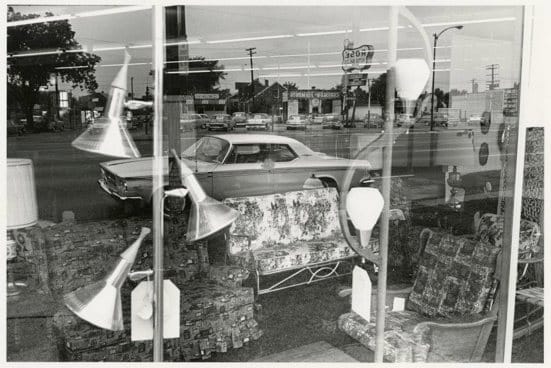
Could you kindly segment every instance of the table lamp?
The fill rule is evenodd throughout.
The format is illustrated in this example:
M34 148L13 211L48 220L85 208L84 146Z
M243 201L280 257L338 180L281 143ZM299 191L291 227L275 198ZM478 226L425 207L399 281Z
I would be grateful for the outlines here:
M17 245L13 234L13 230L25 228L36 224L38 220L38 213L34 177L34 173L32 160L28 159L7 158L7 215L7 260L12 262L17 256ZM20 293L19 287L25 287L26 283L16 282L9 267L8 274L7 295L12 296Z
M122 158L135 158L141 156L125 125L126 124L121 117L125 106L125 98L127 90L127 81L128 65L131 58L127 51L125 57L124 63L119 72L112 83L107 103L107 115L98 119L83 133L72 142L72 146L76 148L84 151Z

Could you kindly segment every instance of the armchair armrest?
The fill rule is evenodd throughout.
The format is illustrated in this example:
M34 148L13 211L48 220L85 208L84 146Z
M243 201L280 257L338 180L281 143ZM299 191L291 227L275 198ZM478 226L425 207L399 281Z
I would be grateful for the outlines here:
M401 297L407 299L412 290L412 286L405 287L393 289L387 289L386 295L386 299L385 306L392 308L395 298ZM351 296L352 292L352 288L344 288L338 291L338 297L346 297ZM372 308L376 308L377 293L377 289L373 287L371 295L371 302Z
M247 248L250 252L251 243L252 241L250 236L245 234L229 233L229 235L230 237L245 238L247 242ZM227 246L226 252L227 254L231 254L231 250L230 247L231 245L229 241L226 242L226 248Z
M420 349L415 356L415 361L426 361L433 362L437 361L462 362L480 361L486 346L489 335L494 324L497 319L495 315L483 318L478 315L476 321L472 316L447 319L444 321L427 321L417 324L413 330L413 337L418 346L429 346L429 349Z

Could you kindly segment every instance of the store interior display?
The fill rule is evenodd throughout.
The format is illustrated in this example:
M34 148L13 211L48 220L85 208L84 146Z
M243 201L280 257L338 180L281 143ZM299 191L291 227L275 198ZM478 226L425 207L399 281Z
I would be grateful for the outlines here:
M530 5L485 6L257 6L235 7L232 3L213 7L191 4L123 6L57 6L12 5L8 6L7 99L8 119L6 190L7 361L122 362L276 362L475 363L544 362L544 159L544 128L526 127L538 118L539 48L543 43L539 7Z

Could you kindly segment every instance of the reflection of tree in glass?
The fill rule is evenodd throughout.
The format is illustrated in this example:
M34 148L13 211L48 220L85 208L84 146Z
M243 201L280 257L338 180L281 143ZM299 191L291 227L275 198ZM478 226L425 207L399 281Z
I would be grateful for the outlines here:
M39 90L41 86L47 86L52 74L56 74L63 82L70 83L75 87L85 88L92 92L98 86L95 77L95 66L102 59L96 55L84 52L64 52L70 50L80 49L81 45L74 39L75 33L67 20L44 22L7 27L7 51L9 55L45 51L52 53L22 57L7 57L8 71L8 84L25 113L28 126L33 127L33 107L39 99ZM8 11L8 22L42 17L37 14L23 14L16 12L10 7ZM46 17L53 16L53 13L46 13ZM61 67L75 67L73 68L57 69Z

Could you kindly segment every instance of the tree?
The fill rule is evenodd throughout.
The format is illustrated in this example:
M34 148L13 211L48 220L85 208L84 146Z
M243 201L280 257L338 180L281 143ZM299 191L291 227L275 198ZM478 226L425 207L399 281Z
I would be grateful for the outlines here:
M386 105L385 106L386 98L386 81L387 77L386 73L382 73L378 78L374 79L371 85L371 100L377 102L384 110Z
M203 57L192 57L189 61L189 71L193 73L185 74L184 83L184 93L188 94L199 93L205 93L212 92L217 87L219 87L219 81L225 79L226 73L222 71L224 67L223 65L218 65L218 60L207 60Z
M298 90L296 83L288 81L285 82L281 85L288 90L286 91L291 91Z
M435 110L442 107L447 107L448 105L446 101L444 91L439 88L436 88L434 92L435 98Z
M40 87L47 86L52 75L58 76L62 82L72 84L73 88L79 87L93 92L98 86L95 77L95 66L101 60L100 56L84 52L71 52L81 48L80 44L74 39L75 34L67 20L52 21L7 27L7 50L8 54L7 65L8 84L12 86L10 90L16 93L16 97L26 116L29 129L33 127L33 106L38 101ZM41 17L37 14L22 14L9 7L8 12L8 21L14 21ZM19 53L46 51L51 53L28 56L13 57ZM53 16L53 13L46 13L46 17Z

